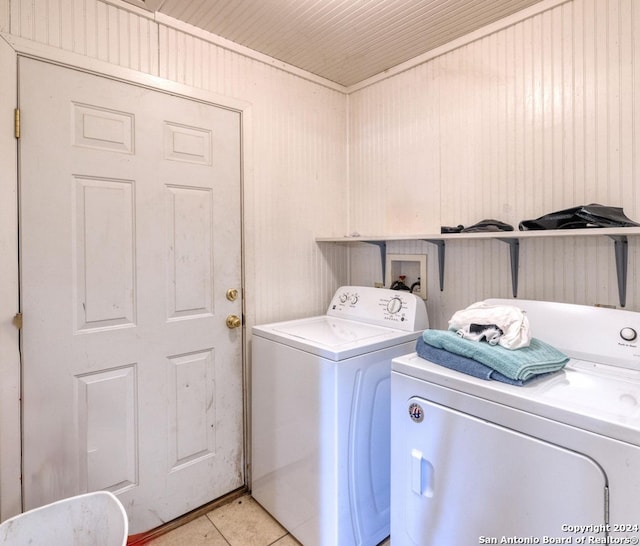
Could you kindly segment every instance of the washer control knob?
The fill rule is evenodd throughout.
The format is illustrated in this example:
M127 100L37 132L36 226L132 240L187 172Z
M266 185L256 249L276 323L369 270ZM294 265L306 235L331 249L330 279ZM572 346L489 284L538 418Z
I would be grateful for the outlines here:
M400 298L398 297L393 297L387 304L387 311L392 314L394 314L400 311L402 307L402 302Z
M344 293L339 296L339 301L342 303L346 303L347 299L348 299L348 295L345 293Z
M358 300L359 300L359 296L357 294L353 294L350 299L350 303L354 305L357 304Z
M626 341L630 342L636 340L638 335L635 329L634 329L630 327L625 327L620 330L620 337Z

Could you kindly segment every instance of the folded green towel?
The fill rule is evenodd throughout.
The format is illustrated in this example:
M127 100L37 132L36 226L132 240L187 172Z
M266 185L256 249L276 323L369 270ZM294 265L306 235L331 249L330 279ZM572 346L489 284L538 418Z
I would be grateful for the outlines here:
M423 340L430 345L475 360L484 364L512 379L525 381L535 375L556 371L562 369L569 359L563 353L551 346L533 337L529 346L513 350L506 349L498 345L490 345L486 342L467 340L460 337L453 331L437 330L430 329L423 332Z

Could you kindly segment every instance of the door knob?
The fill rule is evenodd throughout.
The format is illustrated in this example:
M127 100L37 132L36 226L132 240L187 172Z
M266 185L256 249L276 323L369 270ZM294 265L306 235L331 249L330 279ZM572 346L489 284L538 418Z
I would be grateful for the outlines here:
M234 288L231 288L227 290L226 294L226 298L230 301L234 301L237 299L238 295L238 290Z
M237 328L241 326L241 320L238 316L234 315L228 315L226 319L226 324L229 329L233 329Z

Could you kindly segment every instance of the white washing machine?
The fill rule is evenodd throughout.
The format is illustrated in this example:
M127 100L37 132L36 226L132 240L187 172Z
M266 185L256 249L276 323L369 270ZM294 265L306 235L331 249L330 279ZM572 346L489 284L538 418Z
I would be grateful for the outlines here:
M390 517L390 372L392 359L413 350L417 338L429 325L424 301L411 293L377 288L345 286L336 292L325 315L253 327L252 343L251 400L251 495L305 546L376 545L389 535Z
M413 354L394 359L392 366L392 504L391 533L393 546L466 546L474 544L638 544L640 529L640 313L566 304L515 300L487 300L496 304L516 305L527 312L532 335L563 351L571 359L564 370L519 387L475 378L431 363Z

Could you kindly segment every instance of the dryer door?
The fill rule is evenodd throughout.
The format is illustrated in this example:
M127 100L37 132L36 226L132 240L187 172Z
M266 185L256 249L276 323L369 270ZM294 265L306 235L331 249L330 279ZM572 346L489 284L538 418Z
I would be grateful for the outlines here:
M405 410L405 418L393 423L392 460L392 505L397 502L392 519L392 535L395 546L408 545L431 546L509 543L504 539L532 539L531 543L544 543L545 536L565 540L545 543L574 543L577 535L563 531L563 525L604 525L606 477L597 462L583 455L415 396L407 402L413 413Z

